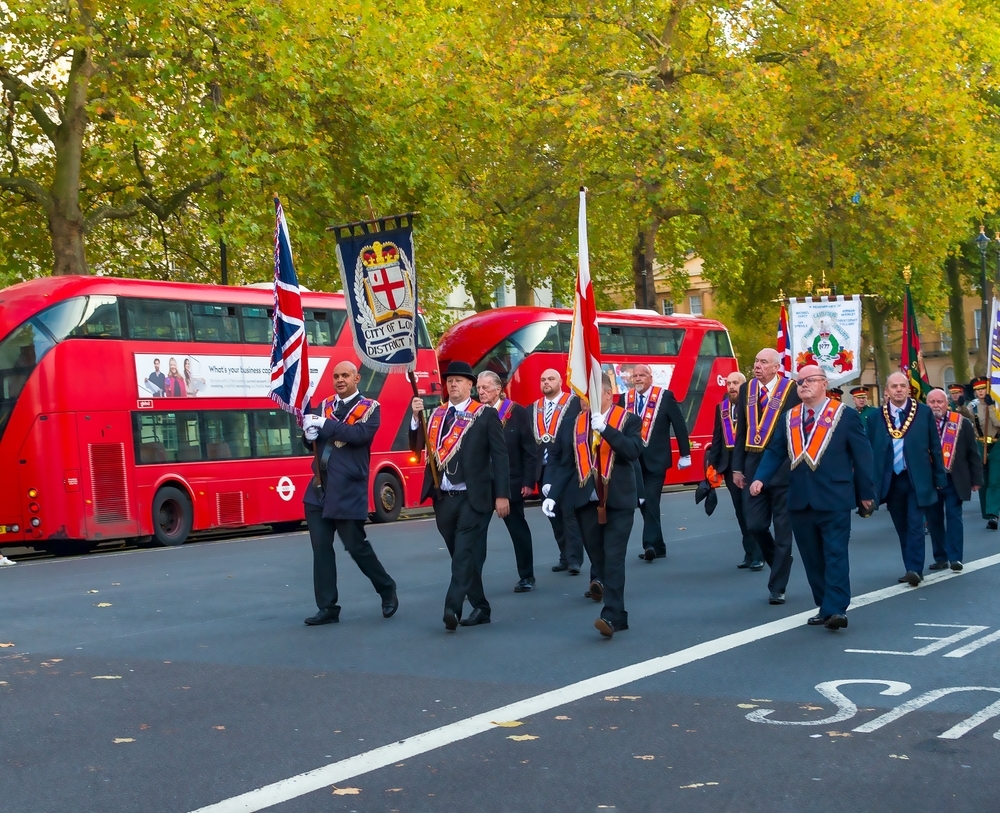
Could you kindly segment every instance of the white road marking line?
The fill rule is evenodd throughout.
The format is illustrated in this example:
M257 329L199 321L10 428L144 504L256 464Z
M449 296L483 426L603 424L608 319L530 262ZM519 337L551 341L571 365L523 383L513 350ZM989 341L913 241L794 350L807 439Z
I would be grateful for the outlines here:
M191 813L253 813L494 729L494 720L517 720L536 715L596 694L600 694L657 674L770 637L800 626L816 610L809 610L699 644L674 653L631 665L464 719L265 786L196 810ZM850 605L853 609L920 589L903 584L875 591L856 597ZM1000 554L965 564L964 574L1000 564ZM924 580L925 587L963 574L950 572Z

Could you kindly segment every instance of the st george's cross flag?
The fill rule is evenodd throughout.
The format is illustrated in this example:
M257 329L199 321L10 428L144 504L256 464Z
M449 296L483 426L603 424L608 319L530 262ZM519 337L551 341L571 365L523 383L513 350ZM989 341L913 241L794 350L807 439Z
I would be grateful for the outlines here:
M287 225L280 201L275 197L276 222L274 238L274 293L273 340L271 356L271 382L269 396L284 410L295 415L300 422L309 405L309 370L304 318L299 285L294 267Z
M567 377L571 390L580 397L589 399L591 416L601 415L602 366L596 304L590 273L586 207L586 189L581 188L578 228L579 238L579 265L576 287L572 327L569 348Z
M787 378L793 378L793 370L790 338L787 314L784 302L782 302L779 317L775 348L780 358L780 371L783 376Z

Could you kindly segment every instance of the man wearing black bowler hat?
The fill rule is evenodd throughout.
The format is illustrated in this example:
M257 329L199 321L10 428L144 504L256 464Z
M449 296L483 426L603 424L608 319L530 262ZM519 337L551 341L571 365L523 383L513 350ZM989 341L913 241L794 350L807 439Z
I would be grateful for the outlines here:
M478 379L468 363L455 361L450 363L444 375L449 402L433 410L427 425L426 438L432 457L425 470L421 499L432 498L438 529L445 541L452 560L451 582L446 596L443 620L447 631L455 631L458 625L469 626L491 623L491 609L483 591L481 567L486 557L486 537L481 532L483 521L495 507L498 517L505 518L510 510L509 465L503 429L496 410L474 401L470 395ZM421 398L415 397L411 403L410 448L416 453L425 447L424 429L418 420L425 406ZM473 608L468 618L461 619L466 596ZM436 488L431 468L433 463L439 480Z

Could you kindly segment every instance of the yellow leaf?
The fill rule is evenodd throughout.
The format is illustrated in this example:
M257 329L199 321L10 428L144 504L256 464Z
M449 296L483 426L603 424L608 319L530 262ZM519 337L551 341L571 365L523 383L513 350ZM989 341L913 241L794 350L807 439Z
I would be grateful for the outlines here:
M572 719L568 716L564 715L560 715L553 718L557 720L566 721L570 720Z
M0 648L8 648L13 647L16 645L14 643L8 642L6 643L0 643Z
M343 788L337 788L335 785L333 790L332 795L359 795L362 791L358 788L351 787Z
M497 722L493 721L492 724L499 727L511 728L516 727L522 726L524 722L518 721L511 721Z
M113 675L99 675L97 676L93 676L92 679L109 680L113 680L122 679L121 676Z
M403 788L388 788L390 789L386 789L386 792L401 792Z
M221 725L217 725L212 727L215 730L225 730L225 726Z
M743 709L753 709L759 707L755 704L742 703L737 705L737 707Z
M95 605L94 606L101 608L109 607L113 606L111 603L103 602Z
M506 738L515 741L526 741L539 739L539 737L535 735L526 734L524 735L511 735Z
M831 732L827 732L828 736L833 737L842 737L849 738L853 736L849 733L844 733L833 731L829 731Z
M135 742L135 738L114 738L113 743L118 744L127 743L131 743Z

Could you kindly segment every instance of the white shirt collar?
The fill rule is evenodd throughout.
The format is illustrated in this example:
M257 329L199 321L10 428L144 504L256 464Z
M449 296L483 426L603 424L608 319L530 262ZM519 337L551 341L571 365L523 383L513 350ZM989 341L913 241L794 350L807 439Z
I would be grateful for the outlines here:
M449 402L448 406L454 406L457 413L458 412L463 412L468 411L470 405L473 399L470 397L465 400L465 401L458 405L454 405Z
M547 402L556 404L563 394L561 390L559 393L552 397L544 396L544 398Z
M900 408L896 406L890 401L889 403L890 413L895 417L897 413L906 408L909 402L909 398Z
M804 403L802 404L807 410L811 410L815 416L822 414L829 404L831 399L827 398L817 407L813 408Z
M775 375L765 386L769 394L773 392L777 384L779 376Z
M342 400L339 396L335 396L335 400L334 404L335 408L341 404L348 404L360 395L360 391L356 390L353 394Z

